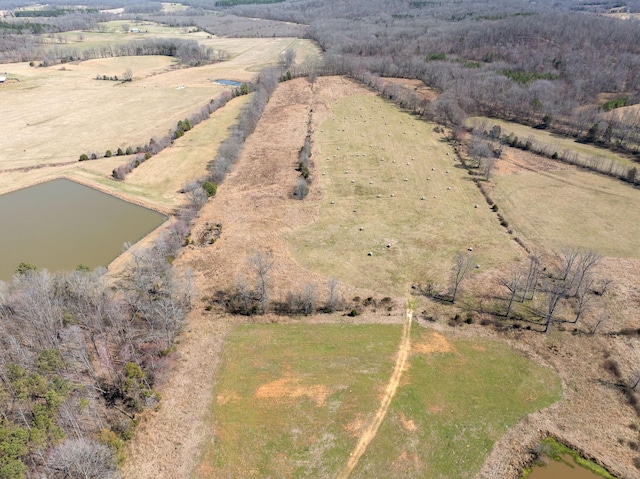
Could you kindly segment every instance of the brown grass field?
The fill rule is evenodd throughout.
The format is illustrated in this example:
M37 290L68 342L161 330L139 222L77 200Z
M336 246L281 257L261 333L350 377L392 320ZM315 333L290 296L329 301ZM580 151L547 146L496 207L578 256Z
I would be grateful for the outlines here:
M490 194L517 234L544 250L576 247L595 250L608 257L629 258L640 258L636 239L640 233L640 213L636 207L640 201L640 191L618 180L570 167L562 167L549 171L539 168L542 161L534 155L525 155L511 149L508 153L521 159L518 166L506 161L504 168L499 167L494 179L495 187Z
M564 137L545 131L519 124L486 117L475 117L467 119L467 125L474 126L485 123L488 130L494 125L499 125L502 131L502 135L508 135L513 132L519 139L525 141L529 138L533 139L533 142L544 146L548 146L552 151L557 151L559 154L564 151L570 151L574 152L578 155L578 159L586 163L590 158L602 158L627 167L636 165L633 159L627 156L613 152L609 150L592 145L577 142L573 139Z
M17 78L21 81L0 86L3 97L0 112L7 126L0 142L0 170L76 160L82 153L103 155L107 149L115 150L147 143L151 137L163 135L179 121L197 110L228 87L214 83L216 79L250 80L257 71L264 66L276 62L279 54L287 48L301 48L300 59L314 52L314 47L308 41L289 39L208 39L199 34L204 43L215 48L228 49L233 56L231 60L201 67L177 68L174 61L165 57L131 57L109 58L43 68L30 67L26 64L0 65L0 71L6 71L8 77ZM128 67L133 71L134 81L129 83L95 80L96 75L121 75ZM173 29L173 36L186 36Z

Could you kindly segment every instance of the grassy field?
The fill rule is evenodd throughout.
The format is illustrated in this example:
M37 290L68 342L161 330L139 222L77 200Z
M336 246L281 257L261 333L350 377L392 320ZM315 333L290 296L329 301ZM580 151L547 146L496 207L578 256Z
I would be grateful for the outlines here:
M516 233L542 248L557 250L563 247L577 247L593 249L606 256L629 258L640 258L636 239L640 234L640 212L637 207L640 202L640 191L620 181L584 171L572 169L548 172L521 171L516 174L497 174L493 177L497 188L491 194L504 216Z
M433 130L433 124L417 120L388 103L374 96L355 96L341 99L332 105L327 119L315 133L314 165L314 179L325 192L320 208L320 218L313 225L294 231L289 241L299 261L308 267L328 275L334 275L351 284L388 293L403 293L410 283L430 278L439 283L446 281L455 253L471 247L481 269L497 266L517 257L519 253L502 228L465 170L459 166L451 149Z
M76 160L83 153L95 152L101 156L108 149L146 144L151 137L164 135L178 120L187 117L227 88L214 82L218 78L249 81L263 66L276 62L280 53L290 47L301 49L301 57L315 49L309 41L276 38L272 39L208 39L200 34L200 41L216 48L228 49L235 56L229 61L193 68L176 68L174 60L166 57L131 57L109 58L43 68L35 68L23 63L0 65L0 71L6 71L8 77L21 80L0 86L3 98L0 108L0 114L5 120L5 128L0 141L0 170ZM95 41L101 45L126 35L119 33L88 33L86 39L74 47L83 49ZM120 76L128 67L132 70L135 81L128 83L95 80L96 75ZM173 36L184 36L179 29L171 29Z
M105 191L127 198L135 199L146 205L166 210L171 210L183 201L178 191L184 184L205 174L207 165L215 156L218 145L228 134L229 125L234 124L241 108L248 100L250 96L243 96L233 100L212 115L210 119L198 125L184 136L176 140L173 145L152 158L128 175L124 182L114 181L111 177L112 170L127 161L127 157L113 157L84 162L75 162L69 165L52 168L40 168L25 172L16 172L0 174L0 193L12 190L18 187L41 182L59 176L64 176L90 185L94 185Z
M385 384L393 368L394 354L399 342L402 329L400 325L300 325L244 325L235 330L228 339L224 349L222 370L217 380L211 419L216 440L205 452L196 476L200 478L229 477L332 477L343 467L356 436L366 416L375 410Z
M573 139L556 135L545 130L541 130L519 124L486 117L474 117L467 119L467 125L474 126L486 121L488 131L494 125L500 125L502 135L508 135L513 132L520 140L526 141L529 138L533 138L534 143L547 146L553 151L560 153L567 150L577 153L579 160L585 163L592 158L601 158L612 161L626 167L637 165L630 157L618 154L606 149L592 145L577 142Z
M360 434L374 414L393 366L394 354L400 339L401 327L397 325L296 324L292 325L244 325L235 330L228 339L216 387L211 419L215 438L204 452L196 477L335 477L344 466ZM560 398L560 383L554 373L526 359L500 343L486 340L456 340L413 326L413 354L399 390L377 435L351 477L424 477L437 478L470 477L477 471L495 440L526 413L542 408Z
M472 477L479 469L496 440L527 413L546 407L561 398L561 383L553 371L542 367L518 354L502 343L488 340L457 340L414 326L413 333L413 352L408 372L391 405L386 419L351 477L356 478L377 477L381 478L418 477L441 479Z

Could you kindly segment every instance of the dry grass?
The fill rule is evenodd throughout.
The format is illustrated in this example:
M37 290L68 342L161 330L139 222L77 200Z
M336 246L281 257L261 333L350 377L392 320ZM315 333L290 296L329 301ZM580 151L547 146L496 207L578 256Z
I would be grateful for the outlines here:
M171 211L184 200L178 191L186 183L203 175L206 171L207 164L214 158L217 147L228 133L228 127L234 123L241 108L248 100L246 96L237 98L213 114L210 119L198 125L182 137L176 140L173 145L150 159L129 175L123 183L111 179L112 170L128 161L127 156L106 158L83 162L72 162L64 166L39 168L24 172L20 171L7 172L0 174L0 194L58 177L66 177L109 193L166 212Z
M122 188L138 195L169 202L174 205L179 204L182 200L177 191L187 182L204 176L207 171L207 164L212 161L219 145L229 134L229 126L235 123L240 110L247 102L250 96L243 96L233 100L221 110L213 114L211 119L200 124L174 143L174 145L150 160L145 162L128 175Z
M636 239L640 234L640 211L634 206L640 203L640 191L622 182L603 176L571 168L557 171L521 171L511 174L497 173L494 178L496 188L491 194L505 217L516 232L539 247L548 250L557 250L563 247L576 247L593 249L606 256L628 258L640 258Z
M428 277L441 284L447 280L455 253L471 247L482 269L499 266L519 255L519 251L509 239L464 168L459 165L451 148L439 134L433 132L434 125L419 120L361 89L347 96L326 99L329 110L325 121L319 121L316 128L313 154L315 187L323 189L324 197L320 203L320 218L316 223L292 233L290 243L299 261L314 270L337 277L351 284L387 293L402 294L412 282L424 282Z
M500 125L502 135L508 135L513 132L521 141L525 141L529 138L533 138L533 142L544 146L548 146L551 151L557 151L559 155L564 151L569 150L577 153L579 161L586 163L592 158L602 158L612 161L625 167L635 166L633 159L627 156L615 153L609 150L589 144L580 143L570 138L559 136L544 130L541 130L515 123L484 117L476 117L467 119L467 124L471 126L475 126L485 122L487 131L494 125Z
M201 36L202 43L216 48L229 49L235 56L229 61L200 67L175 69L174 61L165 57L126 57L102 59L45 68L34 68L24 64L0 65L0 70L7 71L7 76L19 78L21 82L2 85L3 101L0 105L0 113L6 124L0 143L0 170L76 160L83 153L95 152L101 156L108 149L146 144L151 137L165 135L178 120L187 117L227 88L212 81L221 78L247 81L265 65L276 62L279 54L289 47L300 48L302 57L314 50L309 41L276 38L272 39L211 39ZM133 71L134 81L130 83L94 80L96 75L121 75L128 67ZM116 33L104 34L95 33L102 44ZM174 29L173 37L181 35Z

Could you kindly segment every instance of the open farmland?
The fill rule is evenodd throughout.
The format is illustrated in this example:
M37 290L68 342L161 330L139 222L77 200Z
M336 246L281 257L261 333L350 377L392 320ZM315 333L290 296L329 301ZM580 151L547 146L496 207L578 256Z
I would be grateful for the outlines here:
M205 174L207 165L214 157L218 145L228 134L228 129L235 121L241 108L248 99L247 95L230 101L225 107L213 113L209 119L198 125L186 135L176 140L171 148L167 148L132 172L123 183L111 179L111 171L129 160L126 156L106 158L83 162L77 162L50 168L37 168L27 172L17 171L0 174L0 192L5 192L58 177L63 176L144 205L168 212L180 204L182 200L178 191L184 184Z
M484 124L487 131L491 129L495 124L501 128L501 135L507 136L513 133L520 141L525 142L530 139L534 145L547 149L552 153L556 152L560 154L566 151L575 153L580 164L588 164L592 161L602 161L604 165L620 165L624 167L629 167L637 165L631 157L589 144L577 142L573 139L558 135L551 132L530 127L521 124L485 117L475 117L467 119L467 125L474 127Z
M210 419L217 440L207 447L196 474L198 478L229 477L336 477L343 468L358 439L372 419L391 369L400 334L400 325L289 324L285 325L249 325L238 327L227 339ZM560 384L553 372L526 359L502 344L485 340L455 340L414 326L410 364L401 381L401 385L375 438L353 472L352 477L471 477L479 468L495 440L525 414L549 405L560 397Z
M0 65L0 70L7 72L7 76L21 81L0 86L3 100L0 106L0 115L5 119L6 127L0 143L0 170L22 168L49 163L56 163L76 160L82 153L103 155L107 149L145 144L151 137L163 135L179 121L194 112L228 87L212 82L219 78L247 81L263 66L277 61L278 55L293 43L297 46L304 46L306 41L288 39L250 40L242 39L234 57L229 61L193 68L177 68L173 60L166 57L131 57L109 58L43 68L30 67L26 64ZM119 76L128 68L132 69L134 81L130 83L95 80L96 75Z
M556 250L570 247L592 249L606 256L626 258L640 258L636 239L640 234L640 213L636 206L640 200L640 191L618 180L573 168L544 171L537 168L542 162L536 162L534 155L526 155L529 160L523 163L529 168L499 168L494 178L495 188L490 194L515 232L543 250Z
M448 275L455 253L472 248L481 269L496 267L518 257L518 249L503 230L464 168L456 161L452 149L433 129L433 124L417 120L394 106L374 96L361 93L329 102L327 118L316 129L313 155L315 180L324 192L318 222L291 234L290 243L298 259L307 266L328 275L333 274L353 285L396 294L406 291L411 282L423 282L430 279L441 285L448 280Z

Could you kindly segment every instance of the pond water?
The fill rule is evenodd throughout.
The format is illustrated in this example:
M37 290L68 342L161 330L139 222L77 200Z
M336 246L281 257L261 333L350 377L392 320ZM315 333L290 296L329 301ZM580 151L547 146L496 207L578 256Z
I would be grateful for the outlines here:
M121 253L125 242L134 243L156 228L166 220L166 216L157 212L122 200L69 180L61 179L37 185L0 196L0 280L9 281L19 263L26 262L51 271L74 269L80 264L93 268L107 265Z
M602 479L602 477L576 464L570 456L562 456L566 463L550 459L545 457L546 466L540 466L534 467L532 472L527 479Z
M213 82L216 83L228 86L240 86L243 84L241 83L236 81L223 79L218 79Z

